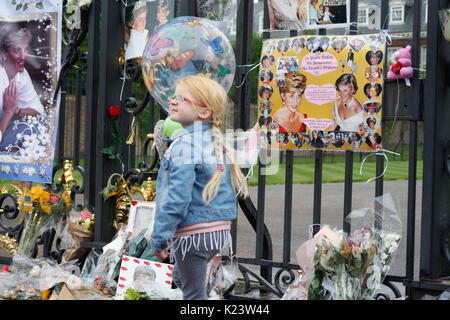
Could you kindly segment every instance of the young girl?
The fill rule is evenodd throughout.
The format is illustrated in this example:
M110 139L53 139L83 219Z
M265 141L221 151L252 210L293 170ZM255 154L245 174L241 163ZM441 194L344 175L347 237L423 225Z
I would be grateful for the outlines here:
M153 253L162 261L167 257L170 241L171 258L175 260L173 275L173 281L182 291L184 300L207 300L206 273L208 262L225 247L231 248L231 237L230 233L231 221L237 217L236 196L248 197L248 189L245 178L229 152L223 145L221 127L227 101L227 93L217 82L202 76L190 76L178 81L175 94L170 100L169 112L171 119L182 124L183 129L170 138L172 142L162 159L157 181L156 204L156 214L151 241Z

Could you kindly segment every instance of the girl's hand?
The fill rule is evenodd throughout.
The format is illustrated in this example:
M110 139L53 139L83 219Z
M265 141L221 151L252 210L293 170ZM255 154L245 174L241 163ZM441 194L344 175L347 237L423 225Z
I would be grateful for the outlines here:
M163 251L157 252L159 251L153 251L153 254L157 257L162 261L166 259L168 255L168 251L166 250L167 251Z
M9 85L5 90L3 94L3 109L5 113L14 113L17 104L18 98L18 92L16 86L15 81L11 81Z

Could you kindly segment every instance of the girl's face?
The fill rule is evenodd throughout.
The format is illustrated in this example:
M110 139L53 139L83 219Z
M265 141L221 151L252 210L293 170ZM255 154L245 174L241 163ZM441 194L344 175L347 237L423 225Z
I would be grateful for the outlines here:
M377 91L376 87L370 87L369 92L370 99L371 98L373 98L377 97Z
M353 92L353 86L350 84L346 84L348 85L341 85L337 88L339 88L339 94L341 98L346 99L347 99L352 96Z
M375 123L372 121L369 122L369 127L372 129L376 128L375 127Z
M205 111L205 107L201 107L193 103L195 100L191 94L186 86L180 85L176 87L174 97L176 97L169 100L169 113L171 120L178 122L184 127L191 125L198 120L202 120L199 116L201 112Z
M293 91L282 94L283 98L283 103L285 107L287 107L290 112L296 112L299 107L301 102L302 96L300 92L296 92Z
M265 58L263 62L263 67L265 68L269 68L271 65L271 59L269 58Z
M373 65L377 65L378 63L378 58L374 53L370 58L370 64Z
M27 57L28 53L28 44L22 44L20 45L15 45L8 48L5 53L6 63L6 67L11 73L15 74L19 72L23 72L25 68L25 61Z
M263 90L262 97L264 100L268 100L270 96L270 92L267 90L265 90L264 92Z

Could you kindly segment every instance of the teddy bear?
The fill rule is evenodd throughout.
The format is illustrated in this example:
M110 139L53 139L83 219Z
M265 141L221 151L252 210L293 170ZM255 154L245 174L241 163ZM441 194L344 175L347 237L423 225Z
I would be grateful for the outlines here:
M392 58L396 63L392 65L389 69L387 76L388 79L409 79L413 77L414 71L412 66L412 62L411 57L412 47L409 45L404 48L399 49L393 54Z

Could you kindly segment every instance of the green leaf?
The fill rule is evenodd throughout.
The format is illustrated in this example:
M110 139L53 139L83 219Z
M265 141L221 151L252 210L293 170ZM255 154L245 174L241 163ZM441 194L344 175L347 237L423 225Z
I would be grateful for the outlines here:
M21 9L22 8L22 4L20 4L16 6L16 11Z
M27 10L28 8L28 4L25 4L23 7L23 11Z
M108 156L108 159L114 160L119 158L117 156L116 154L111 154Z
M101 150L100 152L104 154L113 154L114 150L113 151L113 147L106 147L102 149Z
M17 3L16 0L12 0L11 4L14 5L18 4Z
M41 9L45 8L44 7L42 2L38 2L37 4L36 2L36 8Z

